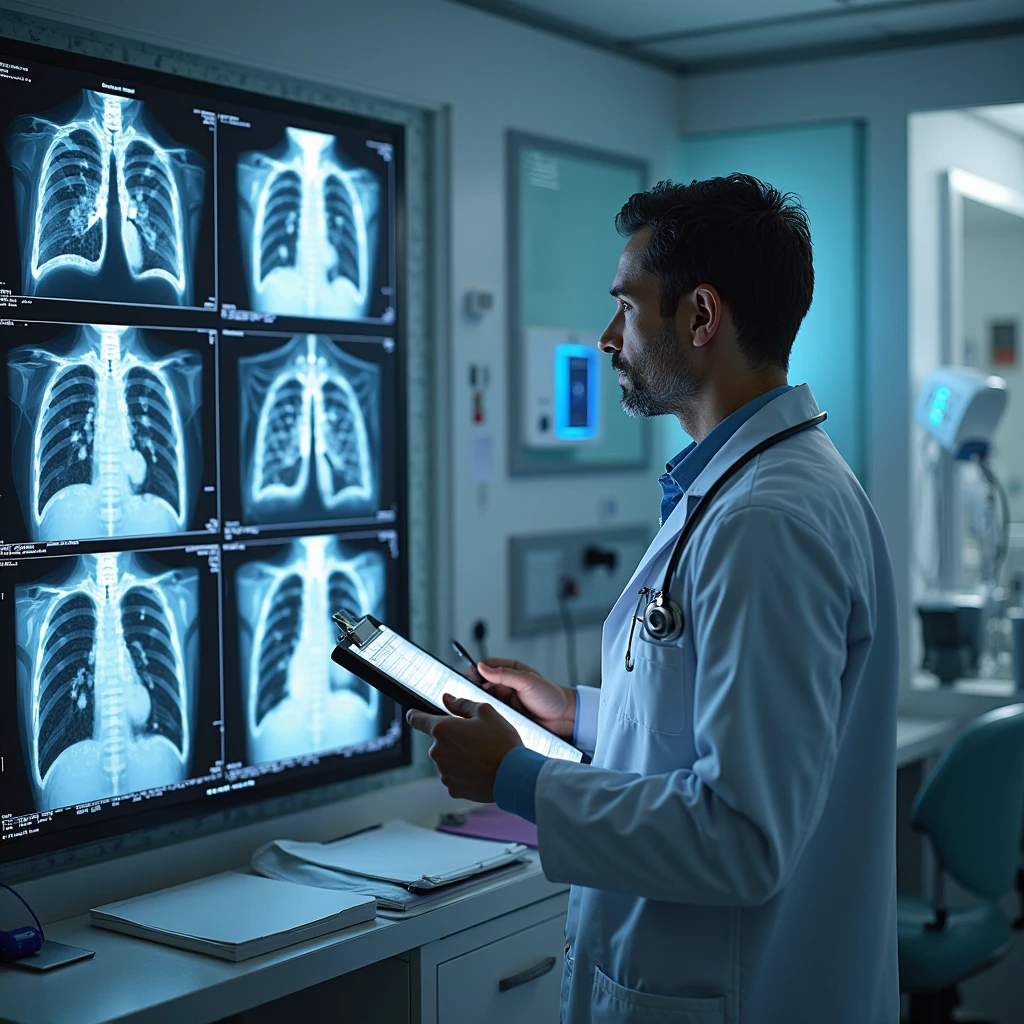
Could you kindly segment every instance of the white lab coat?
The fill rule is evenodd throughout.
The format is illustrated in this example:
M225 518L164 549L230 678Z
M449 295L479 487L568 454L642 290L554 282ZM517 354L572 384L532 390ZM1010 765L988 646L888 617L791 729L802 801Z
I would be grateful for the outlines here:
M671 547L699 496L742 454L764 439L819 412L807 385L775 398L741 426L703 471L665 523L604 625L601 689L580 688L578 743L594 753L592 766L550 760L539 773L535 794L541 860L549 879L572 883L562 988L562 1020L570 1024L893 1024L899 1017L895 896L895 767L898 636L893 572L882 530L864 492L821 428L808 429L761 454L724 486L691 538L672 592L686 616L683 636L664 647L634 636L635 671L623 669L627 635L641 585L659 586Z

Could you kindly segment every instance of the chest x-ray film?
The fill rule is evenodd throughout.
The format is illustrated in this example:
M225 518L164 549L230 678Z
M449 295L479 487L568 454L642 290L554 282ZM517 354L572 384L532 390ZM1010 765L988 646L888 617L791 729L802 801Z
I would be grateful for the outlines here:
M84 88L53 111L16 117L6 132L5 151L12 171L22 262L22 285L25 295L186 306L194 302L193 264L207 175L204 158L197 152L174 141L144 101Z
M126 552L79 556L36 583L14 588L18 700L27 770L38 810L49 810L177 783L188 777L197 683L199 569L158 567L142 554Z
M202 358L193 347L170 351L142 330L121 325L85 325L70 328L56 346L20 346L7 353L7 368L12 420L11 467L31 541L48 541L174 534L188 530L196 502L202 456L199 413L202 402Z
M239 644L248 762L255 764L346 748L372 740L381 733L380 693L330 659L335 630L331 617L334 608L347 602L369 614L383 607L385 584L384 555L376 550L349 551L336 537L316 536L295 539L269 558L250 561L236 571Z
M238 359L241 505L244 520L250 524L311 522L371 515L377 510L379 497L380 367L345 353L326 336L298 335L279 348Z
M243 153L237 162L238 220L251 307L260 311L337 320L359 319L368 315L374 287L374 268L376 263L381 185L376 175L344 153L335 135L288 126L279 144L269 150Z
M411 763L411 737L397 703L331 658L336 636L331 614L341 605L405 628L409 617L407 550L406 326L397 281L418 280L396 238L405 216L406 121L419 115L396 105L391 121L244 91L244 76L218 66L214 76L177 77L146 66L151 58L126 46L117 62L6 38L0 40L0 384L0 864L81 849L108 855L117 836L146 829L157 843L182 821L243 821L255 805ZM428 155L415 128L412 173L417 181ZM416 207L408 229L420 236L423 213Z
M375 623L364 641L360 642L359 635L341 635L333 656L336 661L374 685L384 684L391 692L395 686L416 698L414 705L425 704L443 714L449 714L442 701L444 694L490 705L512 724L527 747L545 756L579 762L583 754L573 746L519 713L386 626ZM356 608L335 604L334 609L344 608L346 612L362 617Z

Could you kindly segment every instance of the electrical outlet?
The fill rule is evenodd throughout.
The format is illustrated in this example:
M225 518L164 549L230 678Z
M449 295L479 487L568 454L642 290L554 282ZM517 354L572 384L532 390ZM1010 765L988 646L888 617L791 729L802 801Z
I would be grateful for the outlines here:
M623 590L649 546L652 533L645 525L610 529L594 528L592 532L583 531L515 537L510 538L510 635L521 636L560 631L563 627L559 598L567 578L575 584L576 595L566 599L574 622L578 626L601 624Z

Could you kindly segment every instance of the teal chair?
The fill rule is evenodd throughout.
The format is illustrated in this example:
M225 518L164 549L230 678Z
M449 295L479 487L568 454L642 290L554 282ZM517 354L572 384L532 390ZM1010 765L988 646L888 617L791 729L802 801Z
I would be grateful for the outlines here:
M960 1001L957 985L996 963L1008 951L1012 927L997 902L1013 891L1020 857L1022 824L1024 817L1024 703L993 710L970 723L945 752L917 795L911 811L911 825L930 840L935 856L936 872L933 901L910 897L898 897L898 937L900 989L911 996L908 1024L947 1024L954 1021L953 1010ZM979 905L958 909L946 907L942 887L947 873L963 888L980 899Z

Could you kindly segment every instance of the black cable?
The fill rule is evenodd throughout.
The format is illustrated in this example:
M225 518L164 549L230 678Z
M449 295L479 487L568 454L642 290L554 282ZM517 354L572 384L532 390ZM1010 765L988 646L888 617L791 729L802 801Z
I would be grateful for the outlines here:
M1000 540L994 558L994 582L997 582L1004 563L1009 554L1011 518L1009 498L1004 486L984 459L978 458L976 462L989 485L990 489L998 495L1002 522Z
M570 582L565 580L559 588L558 600L566 641L567 663L570 685L575 689L578 685L578 673L575 626L569 605L569 599L571 595Z
M916 484L920 485L922 472L925 477L924 486L915 486L916 493L925 495L924 503L917 510L920 514L916 518L918 529L915 530L911 545L914 567L926 589L936 588L938 565L940 559L941 535L943 521L942 496L942 489L938 480L938 464L936 460L929 457L930 438L925 433L919 444L918 451ZM930 569L922 559L921 548L921 534L926 532L927 525L931 525L932 531L931 541L934 548L935 564ZM935 515L929 517L931 524L924 524L924 504L934 498Z

